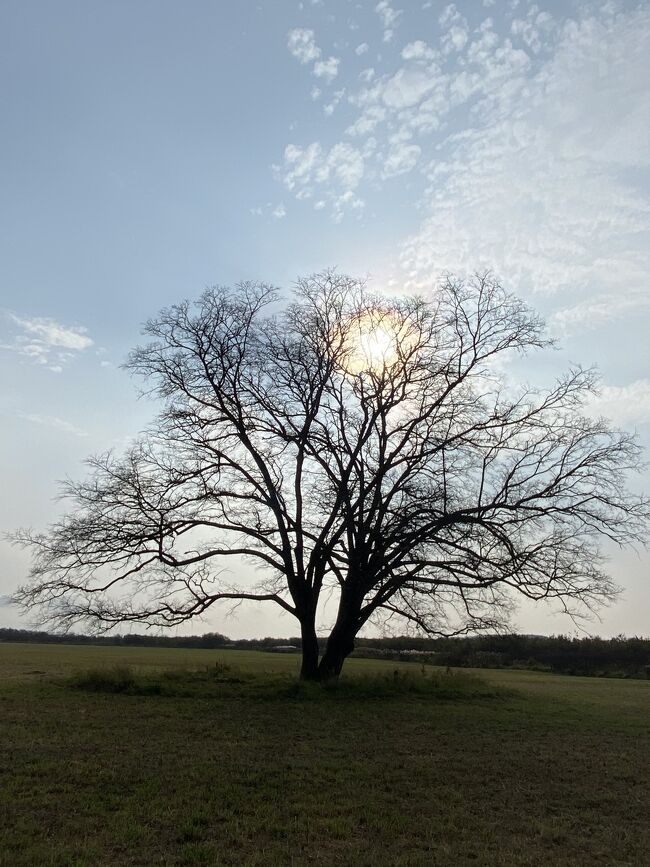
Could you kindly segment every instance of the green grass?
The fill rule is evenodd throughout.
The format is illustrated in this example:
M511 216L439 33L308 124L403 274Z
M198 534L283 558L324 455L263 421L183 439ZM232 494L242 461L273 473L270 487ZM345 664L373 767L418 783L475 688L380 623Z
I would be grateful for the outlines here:
M649 820L650 682L575 678L511 671L482 672L475 678L428 669L424 676L416 664L351 659L339 686L325 690L295 683L297 657L237 651L0 644L0 866L35 865L294 865L644 865L650 863Z
M283 672L261 674L257 672L233 670L230 665L218 661L213 665L197 669L140 670L124 665L83 670L59 681L61 685L92 692L148 696L154 695L178 698L251 699L316 701L322 702L328 699L351 701L383 701L407 696L439 701L485 698L504 698L511 693L500 687L491 685L472 674L438 670L428 667L357 673L356 676L322 684L298 681L294 675Z

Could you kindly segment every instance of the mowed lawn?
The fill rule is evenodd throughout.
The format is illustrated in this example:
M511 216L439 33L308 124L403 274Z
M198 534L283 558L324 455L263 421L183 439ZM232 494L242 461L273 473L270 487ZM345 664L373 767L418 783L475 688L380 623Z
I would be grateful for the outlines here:
M72 689L63 679L76 670L126 664L145 674L163 669L204 669L219 660L243 672L255 671L263 684L265 672L296 673L297 657L238 651L0 644L0 866L30 865L350 865L649 865L650 857L650 681L588 679L509 671L480 672L485 680L504 687L503 693L483 696L372 694L365 690L291 692L225 682L205 697L113 694ZM351 660L345 678L401 668L418 674L418 665Z

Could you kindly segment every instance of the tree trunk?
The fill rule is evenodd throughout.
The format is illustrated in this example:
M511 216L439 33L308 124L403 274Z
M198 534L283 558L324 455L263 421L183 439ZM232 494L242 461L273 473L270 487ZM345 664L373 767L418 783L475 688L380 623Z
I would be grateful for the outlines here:
M329 637L325 651L318 668L319 679L323 681L339 678L344 661L354 648L354 641L356 633L356 629L353 624L354 622L348 615L337 621Z
M300 680L319 680L319 647L313 617L301 623L302 655L302 661L300 675Z

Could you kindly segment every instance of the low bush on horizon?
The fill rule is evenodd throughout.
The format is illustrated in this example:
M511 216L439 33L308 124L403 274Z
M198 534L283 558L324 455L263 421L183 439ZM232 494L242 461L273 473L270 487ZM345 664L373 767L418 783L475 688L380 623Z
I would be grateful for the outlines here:
M225 695L224 687L231 698L244 691L248 698L273 698L301 700L317 700L325 698L370 700L413 696L438 700L488 698L511 695L513 691L490 684L475 674L453 671L440 671L423 666L416 670L395 669L387 672L359 674L321 683L302 681L289 674L242 672L218 661L212 666L199 669L168 669L153 671L141 671L130 665L116 665L109 667L97 667L78 671L63 681L66 686L85 691L127 695L207 698Z
M251 676L233 672L230 665L219 662L201 669L174 668L142 672L130 665L116 665L108 667L95 667L78 671L64 680L65 685L77 689L94 692L135 695L155 695L181 697L206 696L215 692L215 686L226 684L241 684L246 679L250 680Z

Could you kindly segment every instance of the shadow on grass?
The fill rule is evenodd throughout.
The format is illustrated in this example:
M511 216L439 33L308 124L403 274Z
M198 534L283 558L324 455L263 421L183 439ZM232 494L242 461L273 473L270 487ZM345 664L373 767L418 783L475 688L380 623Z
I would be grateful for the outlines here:
M444 671L423 667L419 670L396 669L390 672L343 677L336 681L317 683L300 681L288 674L239 672L220 662L213 666L198 670L174 669L151 672L142 672L128 666L90 669L78 672L64 681L66 686L85 691L128 695L203 698L221 697L299 701L396 699L407 697L436 700L461 700L510 697L513 691L490 684L475 675L456 671Z

